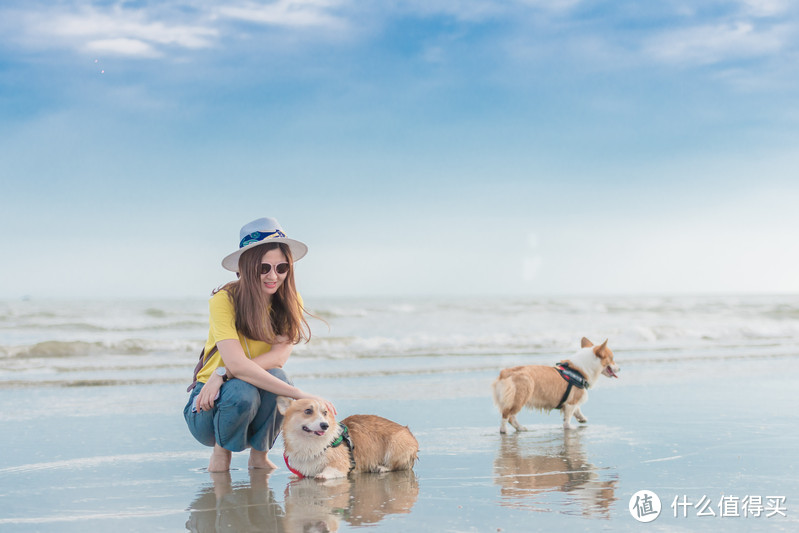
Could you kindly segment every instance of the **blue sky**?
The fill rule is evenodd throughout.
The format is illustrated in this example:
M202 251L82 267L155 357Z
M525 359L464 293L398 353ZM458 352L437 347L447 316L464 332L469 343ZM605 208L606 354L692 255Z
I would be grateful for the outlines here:
M0 297L201 297L231 277L218 264L236 246L239 226L261 216L276 216L290 235L306 242L312 251L297 265L298 284L305 295L508 295L799 292L799 248L796 244L799 153L799 7L786 0L632 2L594 0L428 1L288 0L270 1L10 1L0 5L0 170L2 183Z

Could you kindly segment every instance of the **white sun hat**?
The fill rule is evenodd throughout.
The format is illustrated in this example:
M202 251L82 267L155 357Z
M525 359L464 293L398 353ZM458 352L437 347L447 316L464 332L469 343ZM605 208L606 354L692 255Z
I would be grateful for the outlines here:
M265 217L253 221L243 226L240 231L239 244L239 249L225 257L222 262L223 268L233 272L238 272L238 261L242 253L259 245L273 243L284 243L288 245L295 262L307 254L308 248L304 243L287 237L277 220L273 218Z

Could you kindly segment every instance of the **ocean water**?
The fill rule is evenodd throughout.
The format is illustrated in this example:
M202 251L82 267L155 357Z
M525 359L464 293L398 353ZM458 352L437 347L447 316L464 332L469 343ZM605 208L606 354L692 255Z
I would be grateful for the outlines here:
M799 386L799 296L754 296L371 299L324 300L307 297L313 339L296 347L285 369L299 387L333 400L340 414L375 413L409 426L420 442L420 460L413 472L363 476L332 482L290 479L285 467L269 475L248 471L246 453L235 454L230 474L210 475L205 469L210 451L192 440L182 419L185 389L207 333L207 301L0 301L0 531L50 532L125 531L334 531L427 532L588 530L639 531L797 531L799 525L799 416L795 413L794 392ZM619 379L600 378L583 409L589 424L563 431L559 413L522 412L518 418L530 431L499 436L499 419L489 389L500 368L519 364L551 364L575 352L583 335L597 343L607 339L621 368ZM634 495L645 488L661 495L662 515L649 525L636 521L627 507ZM762 498L764 513L741 515L741 501ZM714 516L698 516L701 501L710 501ZM673 501L697 503L674 511ZM281 443L269 455L280 463Z
M313 335L311 342L295 346L290 364L294 375L324 377L413 372L442 373L497 367L510 362L548 363L577 349L583 335L598 343L606 339L626 365L656 364L671 361L711 361L721 357L755 361L799 353L799 296L693 296L689 297L620 297L562 298L327 300L309 298L306 304L316 318L309 319ZM0 301L0 388L185 382L207 335L207 302L203 300L167 301L107 301L55 302L35 301Z

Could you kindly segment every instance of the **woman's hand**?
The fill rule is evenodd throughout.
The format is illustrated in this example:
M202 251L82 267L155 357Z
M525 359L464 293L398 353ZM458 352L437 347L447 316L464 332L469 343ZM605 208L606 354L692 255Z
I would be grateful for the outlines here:
M212 409L217 395L223 382L222 377L213 372L198 394L196 405L198 411L207 411Z
M321 402L326 406L328 410L332 412L334 416L337 415L337 412L334 405L329 401L321 397L312 395L304 395L302 398L315 400Z

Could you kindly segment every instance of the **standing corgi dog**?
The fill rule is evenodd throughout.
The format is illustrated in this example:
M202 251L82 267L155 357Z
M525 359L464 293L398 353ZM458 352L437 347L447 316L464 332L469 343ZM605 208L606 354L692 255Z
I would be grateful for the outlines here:
M412 469L418 456L418 442L407 427L375 415L354 415L346 418L339 424L323 403L310 399L295 400L285 397L278 397L277 402L279 412L284 415L282 430L284 442L284 459L289 469L298 477L313 477L319 479L329 479L345 477L351 472L383 472Z
M587 401L587 389L594 384L601 374L609 377L618 378L619 367L615 364L613 353L607 346L607 341L596 347L584 336L581 341L581 347L570 360L563 361L552 367L540 365L519 366L502 370L493 384L494 400L502 416L500 433L506 433L506 422L510 423L518 432L527 430L517 422L516 415L523 407L548 411L562 408L564 425L566 429L573 427L570 422L572 415L581 423L588 422L579 407Z

